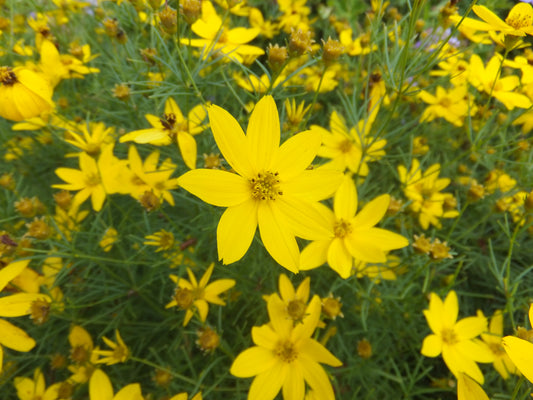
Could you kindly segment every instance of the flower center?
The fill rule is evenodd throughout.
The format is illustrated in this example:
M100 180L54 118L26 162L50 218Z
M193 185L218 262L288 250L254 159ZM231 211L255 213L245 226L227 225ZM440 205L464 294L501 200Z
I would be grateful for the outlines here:
M177 121L176 116L174 113L166 113L162 115L164 116L160 119L161 124L163 125L166 130L172 131Z
M101 182L99 175L94 173L90 173L86 176L85 181L86 185L90 187L96 186L100 184Z
M335 237L342 238L343 238L347 235L352 232L352 229L351 224L343 219L339 219L341 220L336 221L334 225L334 231Z
M175 290L174 297L175 301L177 302L177 306L182 309L187 309L191 307L193 303L194 299L194 295L192 291L188 289L184 288L178 288Z
M456 334L453 330L454 329L443 329L441 333L442 341L448 345L455 345L459 341Z
M345 139L344 141L340 143L338 147L341 152L344 153L348 153L352 147L352 143L349 139Z
M297 359L298 355L297 351L293 343L287 340L286 341L282 341L278 343L274 350L274 354L278 357L283 361L289 363Z
M511 13L514 15L509 15L506 20L505 22L509 25L513 27L514 29L519 30L522 28L531 26L533 22L533 15L529 14L515 13Z
M0 82L4 85L12 85L18 82L18 80L15 73L14 73L10 67L0 67Z
M255 200L274 200L284 193L280 190L280 186L277 172L273 173L268 171L262 173L258 173L256 178L252 178L250 181L252 196Z
M89 360L90 356L89 351L83 346L79 345L72 348L70 356L71 360L76 363L81 364L82 364Z
M447 97L443 97L445 98L441 98L439 102L440 105L445 108L449 108L452 104L451 100Z
M305 304L302 300L298 299L294 299L296 300L292 300L288 303L287 310L287 311L291 319L295 321L302 321L305 315Z
M494 355L499 356L503 356L505 353L505 351L501 344L497 343L490 343L489 346L490 350L492 351Z

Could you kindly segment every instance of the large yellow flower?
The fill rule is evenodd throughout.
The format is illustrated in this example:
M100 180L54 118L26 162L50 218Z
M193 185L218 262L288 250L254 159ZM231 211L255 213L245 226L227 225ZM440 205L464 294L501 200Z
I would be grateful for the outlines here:
M501 20L498 16L485 6L477 5L473 6L472 10L494 30L499 31L507 35L516 36L526 36L526 34L533 35L533 7L529 4L525 2L520 2L511 9L505 21Z
M324 400L334 400L334 395L331 384L326 373L320 363L338 367L343 364L321 344L311 338L319 320L321 306L319 297L315 295L311 301L308 309L308 314L301 324L294 326L291 319L286 318L285 314L279 312L283 307L283 302L277 294L273 294L268 300L268 311L271 323L252 328L252 337L256 346L250 348L239 354L231 366L230 373L235 376L243 378L255 376L248 395L248 400L271 400L275 398L278 392L282 389L284 399L297 400L304 400L305 382L309 385L319 399Z
M317 132L306 131L293 136L280 147L280 122L275 102L271 96L266 96L259 101L251 115L246 136L234 117L220 107L211 106L208 111L211 127L218 146L224 157L236 173L210 169L198 169L190 171L178 178L179 185L208 203L222 207L228 207L222 216L217 229L218 258L226 265L242 258L250 246L258 226L265 248L279 264L295 273L299 270L299 250L295 236L310 240L317 240L328 236L329 232L323 228L322 216L313 204L332 195L342 181L342 174L337 171L307 169L317 153L321 143L321 135Z
M452 373L457 377L464 372L482 385L484 381L484 377L476 362L492 362L494 358L487 345L475 338L487 330L487 320L484 316L468 317L457 321L458 313L458 300L455 291L450 291L444 302L434 293L431 294L429 309L423 311L429 326L433 332L424 339L421 352L425 357L437 357L441 352L444 361Z
M507 336L502 339L503 346L512 361L518 369L529 381L533 383L533 344L527 340L512 336ZM530 324L533 324L533 304L530 304L529 315Z

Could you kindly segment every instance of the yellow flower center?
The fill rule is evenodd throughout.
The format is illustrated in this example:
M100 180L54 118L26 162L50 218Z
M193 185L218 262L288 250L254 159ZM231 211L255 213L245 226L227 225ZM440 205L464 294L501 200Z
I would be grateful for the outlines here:
M18 82L16 75L12 70L10 67L0 67L0 82L4 85L12 85Z
M125 361L128 357L129 353L127 347L121 346L122 345L117 345L117 346L113 351L112 359L113 357L113 359L121 361L121 362Z
M85 182L86 186L91 187L99 185L101 182L100 176L98 174L94 173L89 173L85 178Z
M452 104L452 101L447 97L445 97L440 99L439 104L440 105L445 108L449 108Z
M442 340L445 344L450 345L454 345L459 342L459 341L456 334L453 329L443 329L441 333Z
M31 313L30 317L36 325L41 325L47 321L49 317L50 311L50 303L43 299L37 299L31 303Z
M276 346L273 353L283 361L289 363L297 359L298 355L297 351L293 343L288 340L284 341L280 341Z
M194 295L192 291L188 289L184 288L177 288L175 291L174 295L174 299L176 302L178 307L182 309L187 309L191 307L193 303L194 299Z
M336 221L334 225L334 231L335 237L342 238L343 238L347 235L352 232L352 229L351 224L343 219L339 219L341 220Z
M489 347L495 356L503 357L501 356L505 355L505 351L502 345L498 343L491 343L490 342Z
M273 173L268 171L262 173L258 173L256 178L252 178L250 181L252 196L255 200L275 200L279 196L283 194L280 188L278 176L277 172Z
M89 352L84 346L79 345L72 348L70 355L71 360L76 363L81 364L82 364L89 360L90 353Z
M343 153L348 153L351 149L353 145L351 141L349 139L345 139L344 141L339 144L338 149Z
M161 124L164 126L165 130L173 131L175 125L177 120L175 114L173 113L167 113L163 114L163 118L160 119Z
M288 303L287 310L287 311L291 319L295 321L302 321L302 320L305 315L305 304L302 300L298 299L294 299L296 300L292 300Z
M505 22L512 27L517 30L527 27L531 26L533 22L533 14L527 11L532 8L529 4L525 4L526 7L520 7L521 9L520 11L515 8L514 12L512 10L506 19ZM521 11L525 11L527 13L522 13Z

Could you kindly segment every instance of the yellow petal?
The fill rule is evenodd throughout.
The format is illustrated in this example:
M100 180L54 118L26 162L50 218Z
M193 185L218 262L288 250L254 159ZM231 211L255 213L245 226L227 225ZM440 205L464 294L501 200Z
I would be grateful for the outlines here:
M426 336L424 340L422 345L421 354L427 357L436 357L441 353L442 349L442 342L441 337L434 334Z
M225 302L218 297L222 293L228 290L234 286L236 282L232 279L221 279L213 282L208 285L205 289L204 296L205 300L209 302L214 304L225 305Z
M443 305L443 311L442 320L445 328L450 328L454 326L457 320L458 312L458 301L456 292L452 290L448 294L445 299Z
M11 349L22 352L27 352L31 350L37 343L30 337L21 329L2 319L0 319L0 344Z
M156 145L166 145L172 142L167 132L157 128L149 128L131 132L120 137L120 143L131 141L142 144L149 143Z
M435 333L440 334L444 327L451 328L450 326L443 326L443 320L444 306L442 301L439 296L434 293L430 293L430 298L429 309L423 311L425 317L431 330Z
M327 261L330 267L334 270L344 279L348 278L352 275L353 257L347 249L345 245L343 240L339 238L334 238L331 242L328 249L327 256Z
M197 150L197 146L196 142L194 138L191 134L184 132L180 132L177 137L179 148L185 164L191 169L196 169Z
M317 399L324 400L334 400L334 393L330 382L323 368L317 363L302 355L302 360L300 364L303 370L304 379L309 385L312 388Z
M216 206L225 207L229 207L237 205L251 199L251 189L248 180L236 174L225 171L209 169L196 169L188 172L178 178L178 184L186 190L208 203Z
M240 204L228 208L223 214L219 222L217 229L217 246L219 259L225 264L229 264L241 259L249 248L254 237L258 222L258 202L252 199L248 199Z
M74 325L71 330L68 337L69 342L72 348L76 347L81 346L87 349L93 349L93 342L91 337L89 333L82 327L78 325Z
M308 270L313 269L319 267L324 264L327 260L327 254L331 240L322 240L320 241L315 241L306 246L301 253L300 260L300 270Z
M335 194L333 207L335 215L338 219L350 220L355 216L357 209L358 202L358 198L356 188L352 178L346 174L342 181Z
M342 362L337 358L320 343L313 339L309 338L309 339L303 341L300 348L300 352L308 357L314 361L318 363L325 364L335 367L342 366Z
M52 300L49 297L43 294L37 293L17 293L11 295L0 298L0 316L5 317L16 317L31 314L31 305L35 300L42 299Z
M265 348L269 349L272 351L278 343L279 339L278 333L274 332L270 324L266 324L259 327L252 327L252 338L254 343L259 346Z
M474 380L464 373L460 373L457 378L457 390L458 400L489 400L489 398L480 385Z
M287 369L287 375L284 383L282 389L283 399L292 399L296 400L304 398L305 390L305 383L303 375L303 371L301 367L299 362L293 362L290 368Z
M502 20L494 13L491 10L484 6L478 5L474 5L472 9L477 16L486 22L491 25L494 30L509 30L511 27Z
M471 358L473 360L477 362L489 363L494 362L494 354L486 343L478 339L472 340L463 340L456 344L457 351L465 357Z
M287 302L294 300L295 296L295 290L287 275L283 274L279 274L279 292L282 299Z
M251 384L248 395L249 400L273 400L279 392L286 379L288 364L279 362L262 373L258 374Z
M250 158L254 169L254 174L271 169L272 160L276 157L280 141L280 128L279 117L275 101L272 96L264 96L255 106L249 121L246 137L248 142Z
M280 265L294 273L298 273L300 253L296 240L288 224L285 220L285 216L280 212L278 208L272 205L270 201L261 201L258 207L258 222L261 239L266 249L269 253Z
M511 336L507 336L502 339L503 346L512 361L521 373L531 382L533 382L533 343Z
M281 146L273 163L272 167L275 172L279 172L282 182L289 181L304 171L311 163L316 156L321 144L321 133L314 131L304 131L293 136L284 142Z
M470 317L464 318L459 321L455 324L454 330L459 340L471 339L476 337L487 330L487 319L483 316L479 316L475 317ZM446 301L445 306L446 308Z
M457 377L459 373L463 372L475 379L478 383L483 384L484 382L484 378L482 373L475 361L470 358L464 356L453 346L444 345L442 351L442 355L443 359L450 370Z
M284 339L288 339L292 329L293 324L292 320L288 319L286 316L286 308L285 304L281 299L277 293L275 293L269 297L267 305L268 312L271 324L273 329L280 338Z
M9 281L10 281L14 278L20 274L27 266L31 260L21 260L19 261L15 261L10 263L2 269L0 271L0 291L2 291Z
M294 197L298 197L308 201L318 201L332 197L335 192L338 188L342 180L343 175L339 171L323 169L315 169L311 170L305 170L289 181L283 183L283 193Z
M112 387L111 382L106 374L102 370L98 369L93 372L93 373L89 382L89 390L90 400L113 400L113 391Z
M225 159L238 174L248 178L252 177L254 172L248 157L248 149L246 137L240 126L233 116L223 109L215 105L208 107L208 112L210 124L217 145Z
M241 352L236 358L231 366L230 371L231 374L237 377L244 378L255 376L262 373L271 368L277 361L272 350L257 346L255 346Z
M294 235L309 240L321 240L333 237L332 227L328 219L330 214L327 211L324 215L323 209L310 202L305 201L295 197L283 196L272 202L273 207L278 211L288 227Z
M136 383L132 384L130 384L121 389L115 396L112 400L143 400L143 396L142 396L140 384Z
M374 226L382 219L386 212L388 208L390 201L390 197L388 194L384 194L377 197L365 205L363 208L351 221L352 225L358 228L365 228Z

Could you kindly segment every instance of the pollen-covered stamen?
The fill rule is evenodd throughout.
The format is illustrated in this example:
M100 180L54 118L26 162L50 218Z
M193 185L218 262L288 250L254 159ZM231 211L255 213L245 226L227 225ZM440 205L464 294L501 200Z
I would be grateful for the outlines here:
M334 225L334 231L335 237L342 238L343 238L347 235L353 231L351 224L343 219L339 219L341 220L336 221Z
M288 340L284 341L279 341L274 350L274 354L278 357L284 362L290 363L296 360L298 356L297 350L292 342Z
M4 85L12 85L18 82L17 76L16 75L10 67L0 67L0 82Z
M519 12L515 12L517 13L510 13L505 22L509 25L513 27L515 29L519 30L522 28L528 27L532 25L533 23L533 14L527 13L527 14Z
M161 119L160 120L161 124L163 125L165 129L169 130L173 130L173 129L177 121L176 116L174 113L165 113Z
M339 150L343 153L348 153L351 149L353 146L352 142L348 139L346 139L340 143L338 147Z
M269 171L265 171L267 172L258 173L256 178L250 179L251 188L252 192L252 197L257 200L274 200L284 193L280 189L280 182L277 172L273 173Z
M445 344L449 345L453 345L459 342L459 341L456 334L453 329L443 329L441 333L442 340Z

